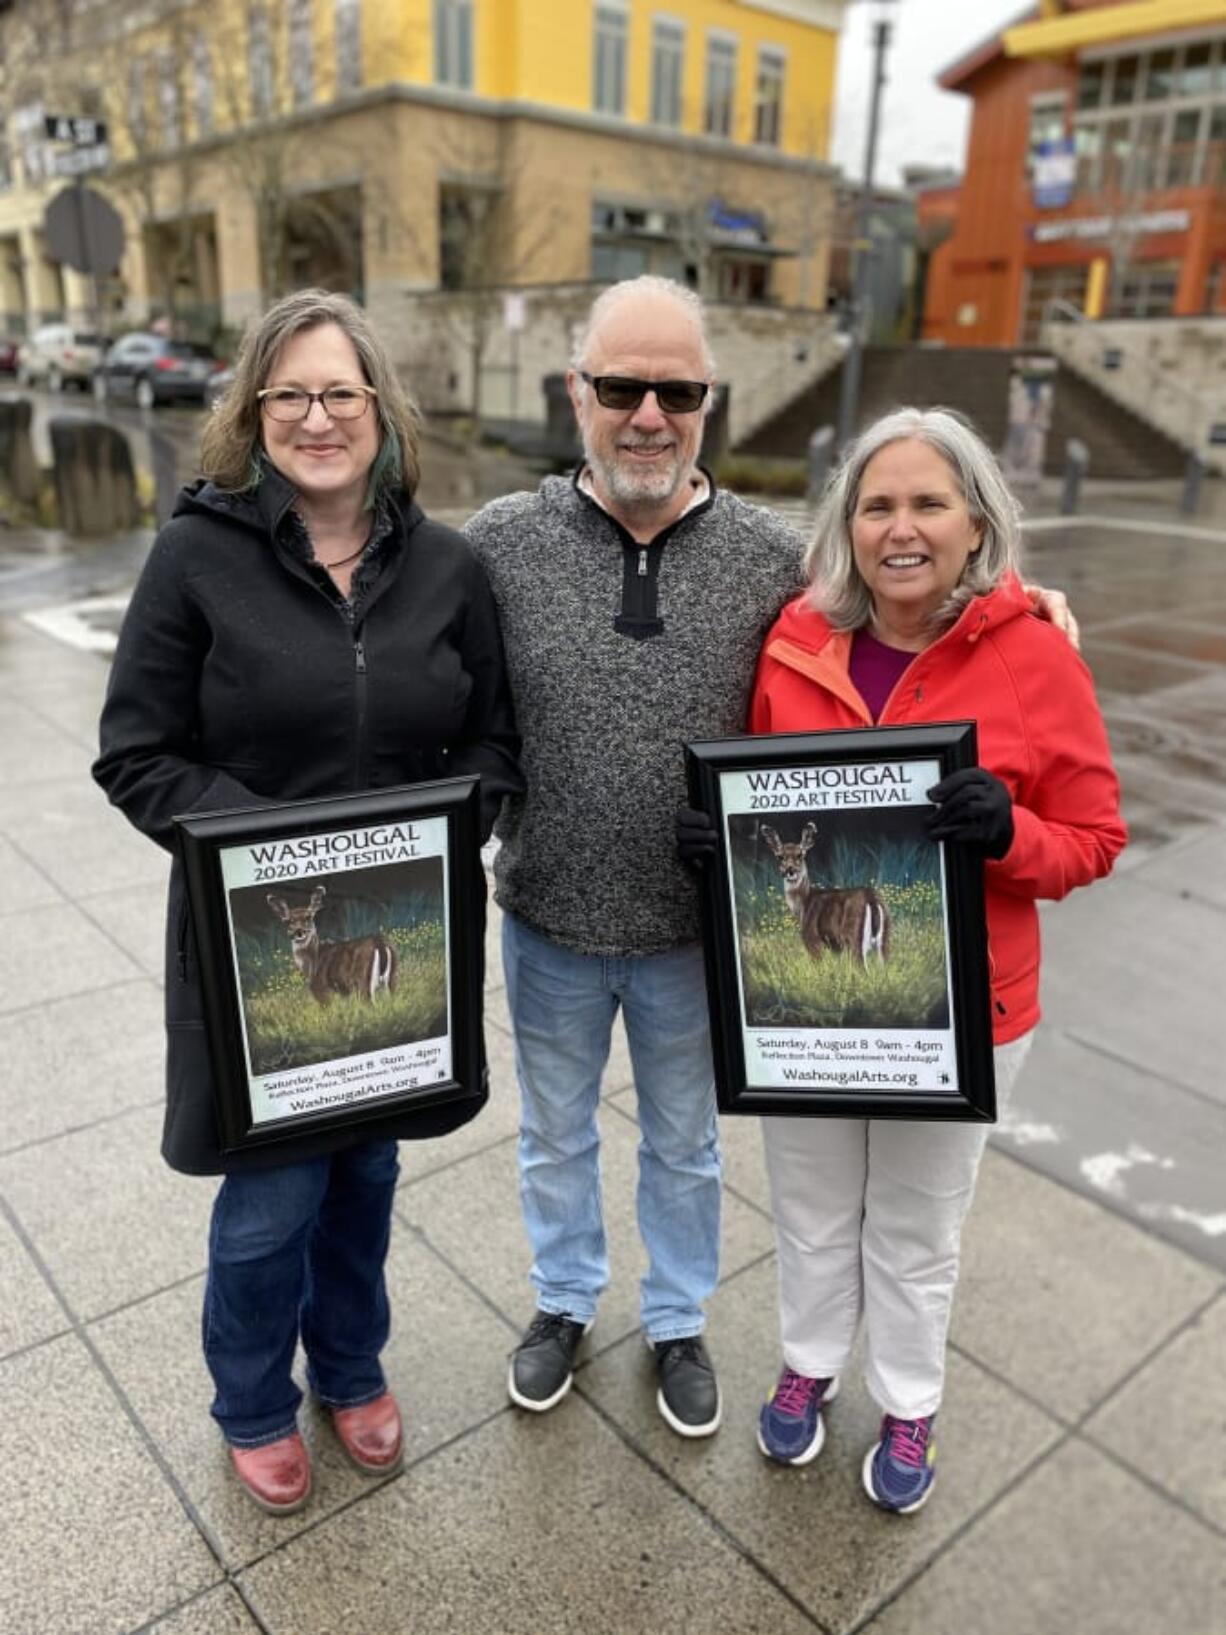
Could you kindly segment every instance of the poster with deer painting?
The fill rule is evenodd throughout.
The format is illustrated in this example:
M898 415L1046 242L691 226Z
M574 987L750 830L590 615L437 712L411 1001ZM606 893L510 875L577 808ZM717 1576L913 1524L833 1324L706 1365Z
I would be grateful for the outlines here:
M718 857L702 874L705 950L719 1106L725 1112L985 1119L995 1116L981 863L961 848L928 838L929 789L957 767L976 764L974 723L719 740L687 746L691 799L713 817L720 841Z
M221 1124L230 1150L309 1129L385 1115L402 1103L460 1095L480 1071L481 937L474 780L466 777L345 798L178 819L198 949Z

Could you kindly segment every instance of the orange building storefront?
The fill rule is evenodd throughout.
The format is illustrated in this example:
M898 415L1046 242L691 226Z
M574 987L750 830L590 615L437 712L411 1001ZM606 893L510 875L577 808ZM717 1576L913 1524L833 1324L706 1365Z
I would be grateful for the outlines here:
M1089 316L1154 317L1226 312L1226 0L1071 0L1061 8L1047 0L1033 18L1003 32L948 68L939 83L974 99L963 183L954 202L946 189L928 201L920 194L919 218L953 214L953 232L930 257L925 293L923 336L953 345L1008 346L1033 343L1050 301L1064 300Z

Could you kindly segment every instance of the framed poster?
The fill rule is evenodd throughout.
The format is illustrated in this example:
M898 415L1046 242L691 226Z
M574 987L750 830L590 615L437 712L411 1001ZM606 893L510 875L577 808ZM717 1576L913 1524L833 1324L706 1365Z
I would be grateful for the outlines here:
M482 904L478 857L478 779L463 777L328 799L176 818L195 931L223 1151L231 1151L391 1114L410 1105L452 1099L477 1089L481 1070Z
M963 846L929 840L925 826L934 809L925 792L951 772L977 763L975 723L958 723L738 738L689 744L687 758L691 801L710 814L720 835L717 857L703 875L704 946L718 1104L722 1112L993 1121L995 1105L982 861Z

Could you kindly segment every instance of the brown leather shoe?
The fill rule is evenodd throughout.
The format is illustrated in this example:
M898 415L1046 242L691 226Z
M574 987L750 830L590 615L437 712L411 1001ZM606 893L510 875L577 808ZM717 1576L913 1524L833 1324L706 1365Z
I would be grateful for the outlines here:
M367 1474L384 1475L399 1469L403 1458L403 1434L401 1416L394 1396L389 1391L370 1402L355 1407L332 1410L332 1422L343 1448L354 1465Z
M253 1501L267 1512L277 1515L293 1513L305 1505L311 1489L311 1475L308 1455L300 1433L296 1430L288 1436L262 1446L251 1448L230 1447L230 1456L238 1478Z

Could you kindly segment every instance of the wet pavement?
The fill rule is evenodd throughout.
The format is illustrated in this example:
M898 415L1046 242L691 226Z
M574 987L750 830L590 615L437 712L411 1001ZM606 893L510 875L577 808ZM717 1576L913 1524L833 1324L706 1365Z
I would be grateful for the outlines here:
M390 1271L395 1320L387 1366L408 1413L408 1462L395 1480L369 1483L345 1465L320 1414L303 1411L317 1472L310 1508L289 1519L259 1516L233 1487L207 1408L197 1329L211 1183L174 1176L160 1164L162 856L109 809L87 778L110 638L149 535L95 545L0 534L0 1057L0 1512L7 1521L0 1584L3 1635L558 1635L793 1635L929 1635L938 1630L1037 1635L1226 1635L1226 1187L1226 1099L1216 1034L1226 963L1226 532L1083 522L1029 530L1030 573L1070 593L1113 739L1133 841L1111 880L1044 910L1044 1028L984 1163L955 1311L938 1491L916 1518L882 1517L860 1494L857 1467L877 1422L859 1379L845 1380L821 1458L801 1472L766 1465L753 1445L756 1408L777 1367L774 1263L760 1146L752 1119L723 1120L728 1177L721 1274L709 1331L725 1394L725 1425L710 1443L684 1444L662 1425L636 1320L633 1185L637 1133L625 1042L618 1037L603 1100L605 1188L615 1275L568 1401L544 1417L511 1410L504 1396L505 1357L532 1308L515 1181L516 1108L508 1018L495 940L490 943L487 1022L493 1094L488 1112L453 1139L404 1148Z

